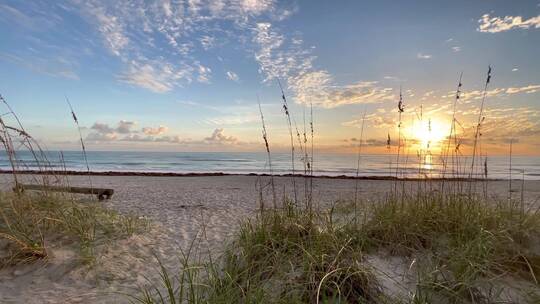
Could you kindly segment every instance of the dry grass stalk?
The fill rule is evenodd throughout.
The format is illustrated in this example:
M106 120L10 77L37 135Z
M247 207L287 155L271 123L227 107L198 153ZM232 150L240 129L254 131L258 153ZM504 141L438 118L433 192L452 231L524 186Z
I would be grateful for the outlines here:
M459 164L458 145L456 125L456 117L457 105L461 97L461 93L462 81L463 72L461 72L459 78L457 86L454 100L453 105L452 118L450 130L449 134L447 138L447 144L446 149L444 153L443 164L443 169L442 176L443 180L442 187L441 191L444 192L445 182L444 180L446 176L448 168L448 157L451 152L451 171L453 179L460 177L459 172ZM454 149L450 149L453 138Z
M311 146L311 155L309 163L308 162L309 168L308 166L310 176L309 197L309 202L310 210L311 212L311 207L313 203L313 184L314 156L314 133L313 112L313 104L314 103L310 102L310 122Z
M3 115L8 115L15 120L17 127L14 127L8 124L4 119L0 118L1 137L0 140L4 147L12 168L12 175L14 179L16 190L19 184L18 173L21 166L28 167L22 159L18 159L16 152L24 148L32 155L34 164L40 172L47 172L47 174L41 174L38 176L32 176L32 179L40 179L42 184L46 185L50 183L49 178L51 176L55 178L58 183L59 179L58 176L50 173L52 166L48 159L46 154L37 141L27 132L18 116L13 110L5 98L0 95L0 100L9 111ZM19 142L19 146L15 146L15 142Z
M278 79L278 84L280 88L282 97L282 107L287 120L287 123L290 137L291 153L291 157L292 175L291 177L293 185L294 199L295 206L298 202L297 195L297 191L295 175L296 174L295 167L295 149L293 132L292 127L291 116L289 111L289 107L287 101L283 88L280 81Z
M402 119L402 114L404 111L404 105L403 103L402 88L400 84L400 89L398 105L398 116L399 114L398 121L398 146L397 151L396 166L396 170L395 177L396 179L394 187L394 190L397 194L397 181L399 177L400 161L401 143L401 139L402 133L401 135Z
M275 187L273 172L272 164L267 131L263 113L259 97L257 96L259 110L261 119L262 127L262 135L265 145L268 161L270 176L270 183L272 192L273 204L273 209L277 208L276 192ZM261 210L263 210L264 206L262 202L261 203Z
M361 127L360 136L357 147L357 160L355 185L354 198L354 211L355 219L356 219L358 214L357 211L358 196L359 180L360 167L361 159L362 148L363 138L364 129L366 114L366 110L364 110Z
M90 169L85 145L82 134L81 127L80 127L78 119L72 106L72 105L66 95L66 101L70 109L71 114L73 120L77 127L80 142L86 167L87 171L88 178L91 189L92 187L92 180L90 174Z
M475 166L475 162L479 140L481 135L481 127L484 120L485 119L484 114L484 110L485 102L487 95L487 89L489 84L491 80L492 74L491 76L492 69L489 65L485 83L483 93L482 99L479 112L478 119L475 129L475 134L474 138L472 154L471 167L469 175L469 178L473 178L476 173Z

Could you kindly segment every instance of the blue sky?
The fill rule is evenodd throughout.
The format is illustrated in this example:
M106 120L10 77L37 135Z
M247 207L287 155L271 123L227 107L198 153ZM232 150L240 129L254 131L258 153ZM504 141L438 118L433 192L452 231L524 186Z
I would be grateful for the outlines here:
M314 104L318 148L335 151L348 151L355 145L362 113L366 111L366 136L373 151L384 151L387 133L396 134L398 89L402 86L405 105L406 137L420 137L414 121L421 106L427 120L432 120L434 129L447 130L451 115L450 110L459 73L463 72L463 95L457 113L464 136L469 136L476 117L488 65L493 65L493 79L488 89L485 128L486 145L492 145L492 153L504 153L508 140L513 139L520 154L537 154L540 137L540 59L540 1L274 1L270 0L168 1L12 1L0 0L0 92L19 114L29 131L51 149L76 149L77 132L71 120L65 98L69 98L79 116L88 148L97 150L258 151L261 143L257 101L259 95L268 126L270 139L276 149L286 148L287 128L281 108L277 78L283 83L296 121L301 125L304 104Z

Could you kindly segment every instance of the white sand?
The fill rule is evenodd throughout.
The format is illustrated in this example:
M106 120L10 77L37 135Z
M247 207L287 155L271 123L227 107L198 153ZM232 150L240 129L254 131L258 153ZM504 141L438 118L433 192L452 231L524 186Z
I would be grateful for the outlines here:
M135 214L148 217L152 222L152 228L146 233L122 240L101 249L97 265L91 268L81 265L76 260L76 253L65 248L52 248L52 254L48 260L24 266L18 266L0 270L0 303L128 303L128 298L121 293L133 293L133 288L145 284L145 277L155 278L157 274L154 253L161 257L169 269L174 270L179 249L187 249L196 236L201 235L203 223L206 228L206 237L202 240L201 250L218 254L236 230L238 222L253 215L258 208L257 176L150 177L146 176L92 176L93 187L115 188L115 195L105 205L126 214ZM319 205L328 205L340 199L351 199L356 181L348 179L334 179L316 178L314 182L314 197ZM360 180L359 191L363 199L375 199L383 197L393 188L394 181L370 180ZM529 204L536 204L540 194L540 181L525 181L524 197ZM290 177L279 177L275 179L279 199L284 191L292 197L292 183ZM506 197L508 189L508 181L494 181L489 183L489 192ZM83 176L71 176L70 185L88 186L88 178ZM0 177L1 188L5 190L12 186L10 176L3 173ZM299 197L304 193L304 179L296 178ZM419 183L407 181L406 188L416 189ZM516 181L513 188L520 191L521 183ZM267 204L272 203L267 194ZM516 192L515 196L519 197L522 193ZM270 177L263 177L264 182Z

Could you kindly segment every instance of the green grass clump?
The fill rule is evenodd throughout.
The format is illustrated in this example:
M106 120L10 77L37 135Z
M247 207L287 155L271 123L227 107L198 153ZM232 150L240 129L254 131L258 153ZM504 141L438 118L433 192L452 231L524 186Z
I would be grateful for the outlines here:
M0 266L29 262L47 257L47 246L64 244L74 246L79 250L81 259L86 262L91 262L94 257L94 248L98 245L116 238L126 237L145 227L146 222L132 216L124 216L105 208L98 202L78 202L59 195L52 195L48 193L24 194L17 194L0 192L0 239L4 244L0 258Z
M539 289L537 279L540 272L540 253L537 247L540 235L540 213L524 211L521 205L511 202L488 201L476 197L430 194L389 198L375 203L362 203L359 207L344 201L330 210L313 213L286 203L284 209L271 209L261 213L256 219L243 221L236 237L219 258L195 265L189 261L190 254L184 254L179 275L170 277L165 267L161 267L162 282L150 282L152 288L143 290L144 297L136 298L135 302L146 303L394 303L492 303L500 300L506 279L524 283L528 290L519 290L523 299L537 297ZM411 279L416 286L403 299L395 299L396 295L386 294L372 265L365 260L367 256L381 254L400 256L410 261L406 265L415 273Z
M251 302L261 300L280 303L294 303L339 301L341 303L371 303L381 298L381 291L370 269L364 262L364 253L351 245L351 239L341 237L331 222L322 217L309 217L295 210L268 212L254 222L248 221L241 227L239 237L225 257L220 278L214 285L211 301L230 298Z
M486 293L486 286L492 286L502 278L511 278L529 282L538 286L538 277L540 273L540 252L536 246L540 240L540 215L537 211L525 212L520 204L515 202L480 199L476 197L432 194L415 195L389 199L381 204L372 204L367 221L362 224L358 239L367 247L388 249L392 254L409 256L417 260L420 268L418 289L424 294L432 295L437 301L487 303L492 299Z

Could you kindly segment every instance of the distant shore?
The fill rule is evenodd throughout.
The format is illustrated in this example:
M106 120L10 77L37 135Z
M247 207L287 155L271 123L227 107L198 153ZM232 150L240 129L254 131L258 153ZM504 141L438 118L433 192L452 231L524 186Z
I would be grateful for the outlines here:
M236 173L214 172L165 172L131 171L92 171L88 172L84 171L68 170L47 170L43 171L37 170L22 170L16 172L19 174L34 174L39 175L43 174L60 175L70 175L111 176L141 176L164 177L170 177L225 176L257 176L266 177L270 176L281 177L292 177L293 174L276 174L271 175L267 173ZM361 175L357 176L347 175L314 175L294 174L297 177L307 177L333 179L347 179L370 180L394 180L417 181L423 181L427 180L438 181L500 181L509 179L493 178L476 178L430 177L426 178L412 177L403 177L371 175ZM0 170L0 174L13 174L12 170ZM513 180L520 180L518 177Z

